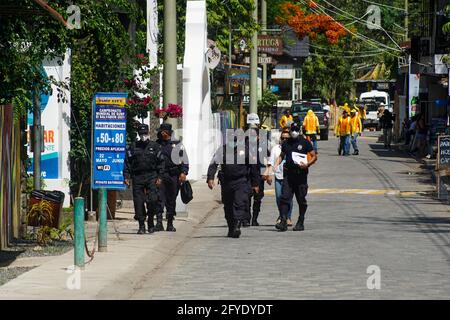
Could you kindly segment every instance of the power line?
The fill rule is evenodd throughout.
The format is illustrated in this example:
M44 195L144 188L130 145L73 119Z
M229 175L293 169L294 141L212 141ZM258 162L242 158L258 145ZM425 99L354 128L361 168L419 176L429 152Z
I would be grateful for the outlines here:
M322 57L342 58L349 59L353 59L370 57L377 56L381 54L381 53L370 54L362 55L348 55L342 56L330 55L314 53L310 53L310 55Z
M375 2L374 1L362 0L363 1L367 3L368 3L380 6L391 8L397 10L406 12L407 10L405 8L401 8L397 7L384 4Z
M359 21L357 17L356 17L350 13L337 7L326 0L323 0L323 1L337 10L345 14L349 17L356 18L357 20L357 21L354 22L358 22L366 26L366 23ZM380 25L379 26L379 27L390 39L401 51L401 47L399 45L385 29ZM335 12L333 13L340 14L336 12ZM369 12L368 10L367 15ZM339 15L343 16L342 14ZM329 9L328 9L328 10L332 11ZM326 9L325 6L324 8Z
M373 50L369 50L360 52L344 51L338 50L334 50L330 48L316 45L315 45L311 43L309 45L314 48L331 51L334 52L342 53L359 54L365 54L378 53L382 53L386 51L386 49Z
M402 51L396 48L390 47L382 43L376 41L365 36L360 34L357 31L356 33L350 30L343 25L341 26L348 32L354 36L364 41L370 45L376 47L380 46L393 51L401 52ZM325 12L322 5L320 5L316 3L320 9L321 7L320 12L314 9L315 8L310 8L311 10L317 14L322 13L326 15L334 20L332 16ZM392 55L397 57L398 56L394 54L387 51L386 52ZM300 0L303 4L307 5L307 4L304 0Z

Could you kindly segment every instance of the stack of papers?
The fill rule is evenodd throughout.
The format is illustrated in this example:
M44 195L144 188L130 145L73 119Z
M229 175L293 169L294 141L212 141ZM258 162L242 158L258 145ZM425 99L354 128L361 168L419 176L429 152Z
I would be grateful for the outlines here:
M296 152L292 152L292 158L294 163L299 165L302 164L308 164L307 158L307 154L304 154Z

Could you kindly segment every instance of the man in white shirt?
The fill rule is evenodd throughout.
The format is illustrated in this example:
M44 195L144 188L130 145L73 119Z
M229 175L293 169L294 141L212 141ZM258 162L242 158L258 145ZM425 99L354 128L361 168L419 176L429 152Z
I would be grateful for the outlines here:
M270 158L269 158L267 170L265 175L267 176L270 168L274 166L277 159L281 153L281 145L285 140L289 139L290 135L288 130L284 130L281 134L279 144L276 144L271 150ZM275 180L275 193L277 206L280 212L280 200L282 192L283 178L283 169L284 161L276 168L278 169L274 172ZM292 226L292 221L291 219L293 204L291 201L291 205L289 210L287 222L288 226ZM272 177L269 175L267 181L270 185L272 182ZM279 216L276 223L278 223L281 221Z

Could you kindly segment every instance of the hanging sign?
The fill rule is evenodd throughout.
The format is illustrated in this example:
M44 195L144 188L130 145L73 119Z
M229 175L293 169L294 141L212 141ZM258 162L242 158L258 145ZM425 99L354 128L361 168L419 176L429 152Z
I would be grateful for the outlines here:
M266 53L274 55L283 55L283 41L281 37L278 37L270 35L259 35L258 38L258 52Z
M221 57L221 53L216 44L213 40L208 39L208 49L206 53L206 62L209 69L215 69L218 65L220 62Z
M93 126L94 130L93 139L93 167L92 188L95 189L103 188L108 189L125 189L123 173L125 162L126 140L126 110L125 106L127 98L127 93L98 93L94 96L93 103Z
M438 143L437 164L437 170L439 170L443 168L444 167L449 168L450 166L450 136L446 135L447 136L438 136Z

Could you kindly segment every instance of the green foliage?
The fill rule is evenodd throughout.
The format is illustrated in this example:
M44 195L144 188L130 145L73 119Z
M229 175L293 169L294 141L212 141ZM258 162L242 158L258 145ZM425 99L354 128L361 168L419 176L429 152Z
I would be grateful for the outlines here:
M258 114L260 121L261 125L262 124L271 116L272 112L273 106L277 104L278 98L278 96L270 91L271 90L265 90L262 95L262 99L258 101Z
M232 45L237 46L238 41L243 38L249 41L253 33L253 32L259 30L259 25L253 21L252 14L254 7L254 0L207 0L208 19L209 37L215 40L219 48L223 52L228 52L230 27L237 30L232 30ZM229 17L231 20L231 27L229 24Z

